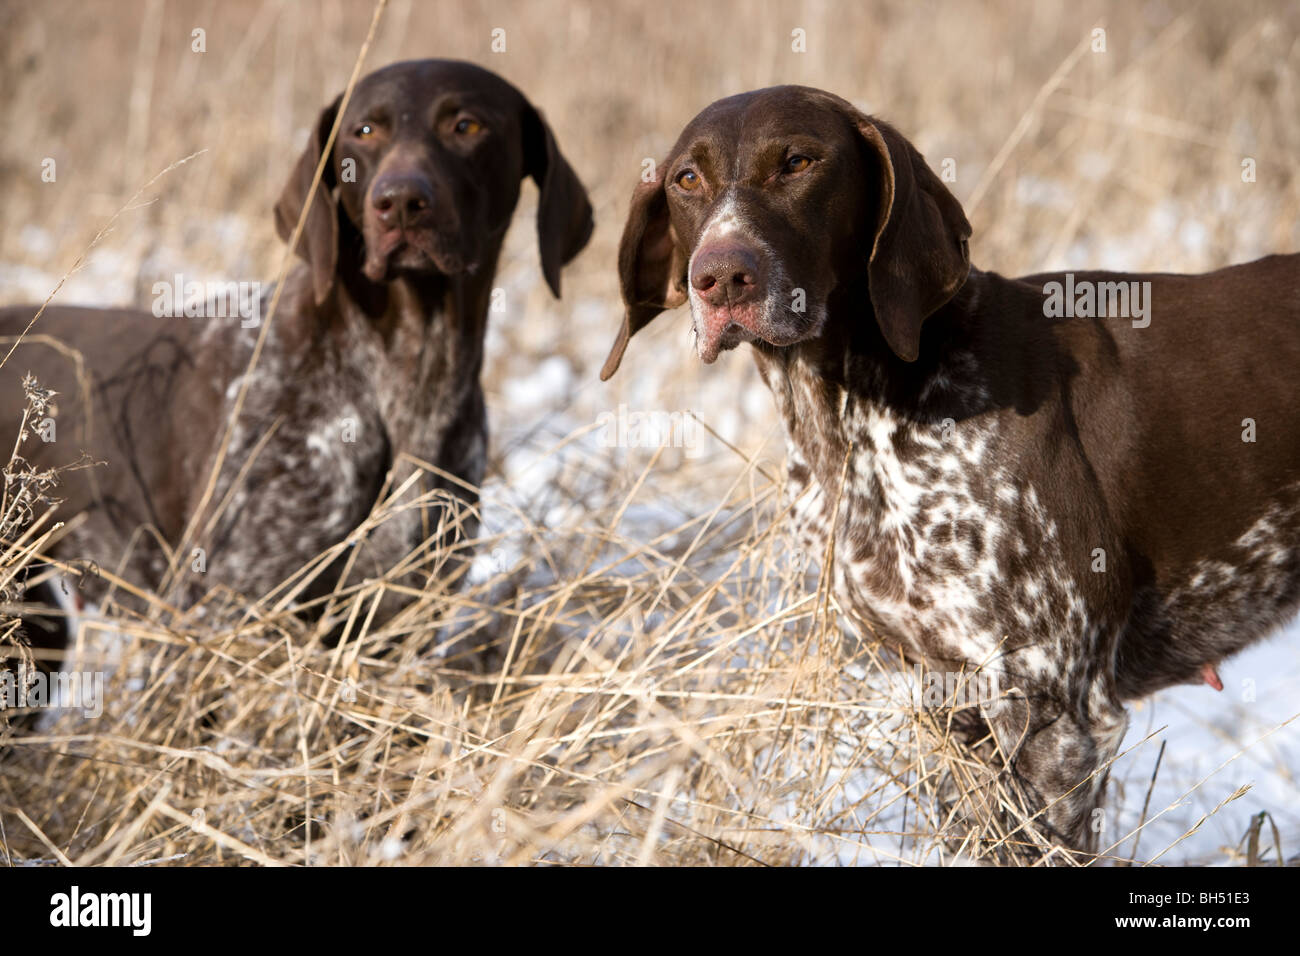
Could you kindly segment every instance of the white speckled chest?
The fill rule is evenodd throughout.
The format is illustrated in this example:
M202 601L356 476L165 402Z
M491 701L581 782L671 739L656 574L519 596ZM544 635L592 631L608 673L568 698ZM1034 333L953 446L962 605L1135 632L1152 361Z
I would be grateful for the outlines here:
M834 515L835 535L833 582L844 607L869 623L879 636L933 659L980 664L996 671L1008 670L1051 684L1067 679L1065 659L1077 651L1090 652L1101 635L1102 622L1091 620L1076 578L1089 555L1064 555L1056 523L1047 515L1037 491L1002 452L995 416L923 423L896 416L883 403L839 390L838 402L825 402L824 385L805 367L793 362L785 385L773 389L779 411L787 423L790 489L795 521L805 547L822 559Z

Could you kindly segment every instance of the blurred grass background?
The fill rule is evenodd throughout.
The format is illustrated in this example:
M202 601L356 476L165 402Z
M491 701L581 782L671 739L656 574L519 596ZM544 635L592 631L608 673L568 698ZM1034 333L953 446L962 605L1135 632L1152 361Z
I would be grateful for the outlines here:
M392 0L366 68L405 58L439 56L469 59L503 74L543 109L592 194L598 226L591 244L565 276L566 300L554 305L536 279L531 229L515 229L503 266L503 285L528 290L527 304L494 325L502 347L489 352L487 382L494 392L538 357L563 356L588 384L619 318L614 255L627 200L645 157L661 158L687 120L715 98L760 86L795 82L832 90L899 126L936 167L944 157L955 160L954 193L966 204L1052 75L1096 25L1106 29L1106 53L1085 52L1045 100L973 210L973 260L983 268L1019 275L1056 266L1195 271L1300 247L1300 4L1271 2L910 2L593 2L570 0L420 2ZM59 301L145 305L151 283L178 270L213 278L269 279L281 254L268 212L320 108L343 88L372 11L369 2L266 0L120 0L109 5L52 0L0 7L6 136L0 141L0 303L40 300L98 229L138 187L171 162L203 148L205 155L160 180L150 204L124 217ZM747 360L705 370L691 356L688 336L680 319L657 322L632 349L630 371L601 392L609 405L652 363L658 403L679 408L709 380L714 394L734 396L755 379ZM57 183L39 178L44 157L57 161ZM490 52L493 28L506 30L506 52ZM1241 161L1257 162L1257 182L1242 183ZM193 29L206 30L206 53L191 52ZM791 32L806 30L807 53L792 52ZM529 186L517 215L529 219L535 194Z
M339 698L337 660L327 649L285 650L274 633L224 638L215 657L175 670L176 639L131 621L125 673L145 700L94 739L39 736L0 786L0 812L24 807L32 827L8 825L8 846L30 857L100 861L419 862L547 861L636 862L951 862L935 780L962 763L927 721L882 700L876 652L842 648L770 532L782 446L767 395L742 349L707 369L695 358L683 313L663 317L635 340L617 378L603 386L595 377L622 314L613 262L627 201L645 158L660 159L689 117L719 96L783 82L825 87L898 126L937 168L949 158L973 227L972 261L1008 275L1062 267L1197 271L1300 247L1300 4L1256 2L683 2L390 2L365 68L427 55L469 59L504 75L542 109L594 200L595 237L564 275L564 300L554 302L540 280L532 227L536 190L526 185L498 276L509 307L491 320L485 373L494 457L484 508L520 509L528 545L506 544L507 521L484 521L499 578L514 575L513 610L485 631L519 640L483 701L461 695L439 664L348 655L360 700ZM122 0L1 4L0 303L40 302L121 205L162 168L200 149L207 152L158 180L61 289L56 302L148 306L151 285L180 271L189 279L272 280L282 256L269 211L322 106L343 88L372 14L370 2ZM691 410L743 455L710 438L697 450L553 448L623 402L633 409ZM1253 765L1276 784L1265 802L1293 845L1300 819L1276 794L1295 793L1296 733L1252 750ZM1154 857L1235 791L1235 776L1163 820L1141 855ZM1196 861L1236 861L1244 810L1194 849ZM1150 746L1115 779L1126 806L1140 805L1154 759ZM1264 721L1238 704L1223 724L1242 747ZM38 760L41 748L94 748L103 762ZM624 549L624 557L588 574L594 541ZM1164 758L1189 778L1195 742ZM294 709L302 694L316 694L307 728ZM205 699L229 702L218 731ZM506 52L491 53L493 29L505 29ZM44 159L56 160L57 182L41 181ZM1105 53L1090 48L1093 28L1105 28ZM193 29L205 30L206 53L191 51ZM794 29L806 31L806 53L791 50ZM1244 159L1254 160L1255 182L1242 182ZM717 508L716 526L689 523ZM165 765L193 776L150 776Z

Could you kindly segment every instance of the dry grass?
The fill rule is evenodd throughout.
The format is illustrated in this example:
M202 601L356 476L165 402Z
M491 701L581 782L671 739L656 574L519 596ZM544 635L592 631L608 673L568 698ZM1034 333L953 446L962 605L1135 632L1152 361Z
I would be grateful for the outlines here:
M666 317L638 339L620 377L607 388L593 381L619 314L611 261L627 196L644 157L661 155L686 119L717 96L778 81L834 89L898 124L933 162L957 159L956 195L970 206L977 264L1015 274L1058 265L1195 270L1300 246L1298 10L1275 5L1016 3L985 9L934 3L737 4L708 31L682 28L702 16L695 3L392 3L367 64L426 54L471 58L506 75L542 106L591 191L599 225L591 247L565 275L565 301L553 304L540 283L527 222L512 230L500 277L514 307L491 328L486 376L496 450L470 584L456 591L437 572L450 555L418 549L401 569L426 571L429 583L400 617L376 628L370 616L388 581L361 581L331 596L322 625L310 632L285 606L300 576L252 608L212 593L202 620L144 595L143 612L112 600L80 629L71 667L109 671L106 714L90 722L71 712L5 739L0 786L0 845L5 861L115 864L510 863L794 864L1013 861L1039 838L1015 797L951 735L952 710L921 707L868 631L842 617L813 562L792 551L781 519L780 456L767 399L743 355L704 371L692 360L681 322ZM266 280L281 257L267 214L316 111L347 82L372 6L326 2L312 17L278 2L145 3L106 24L60 2L1 12L8 135L0 147L7 217L0 241L0 297L43 300L64 270L152 173L205 148L127 209L57 300L147 304L150 284L173 274ZM696 449L607 449L590 424L623 401L635 409L697 409L709 434ZM1091 26L1105 21L1109 52L1070 57ZM1104 858L1126 860L1134 835L1106 832ZM538 399L548 368L578 381ZM490 28L508 29L508 53L488 53ZM810 53L790 53L790 29L807 29ZM328 648L318 634L343 620L345 640ZM207 54L189 52L193 27L207 29ZM58 183L39 181L44 156L58 160ZM1256 158L1259 182L1241 183L1240 162ZM1164 859L1169 847L1144 841L1141 860ZM11 551L5 566L15 570L32 555Z
M399 617L377 630L369 617L386 585L376 580L336 592L314 635L272 597L224 627L158 606L145 616L107 607L108 623L83 624L71 670L113 670L105 698L117 704L93 723L70 713L43 731L14 736L0 791L27 831L5 834L9 854L78 863L132 864L147 861L300 863L658 863L941 862L1008 853L1035 840L1032 822L1019 829L995 815L970 833L939 794L979 786L977 763L949 734L950 711L915 706L904 679L893 679L877 645L845 643L827 590L782 553L770 481L748 469L716 510L644 542L595 523L558 530L522 518L510 537L523 559L483 583L449 594L436 573L446 554L431 552L395 571L426 570L435 579ZM317 637L345 621L343 642L326 648ZM995 786L970 799L1015 801ZM504 536L477 542L487 552L513 543ZM627 502L610 502L596 514L616 514Z

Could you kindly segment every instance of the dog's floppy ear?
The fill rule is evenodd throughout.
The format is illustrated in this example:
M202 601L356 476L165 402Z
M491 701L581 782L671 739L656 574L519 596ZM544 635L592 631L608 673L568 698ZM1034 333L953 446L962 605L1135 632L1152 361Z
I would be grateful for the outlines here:
M671 224L664 185L665 167L660 164L653 180L641 182L634 191L619 249L618 266L625 316L619 333L600 374L601 380L607 380L617 371L631 336L644 327L662 311L679 306L686 301L687 261Z
M878 157L880 169L878 214L868 272L871 302L882 334L893 351L906 362L918 357L922 321L951 299L966 280L970 266L968 242L972 230L958 201L928 166L919 152L893 128L853 109L853 119L866 142Z
M309 208L296 251L311 267L314 296L318 304L324 301L334 284L338 255L339 230L333 189L336 184L332 162L327 162ZM303 152L283 189L274 209L277 233L283 241L288 242L301 214L325 144L335 121L341 96L322 111Z
M527 106L523 119L523 148L525 172L533 178L540 191L537 215L537 229L542 270L548 285L555 296L560 297L560 269L578 254L590 238L594 225L591 206L585 190L574 171L561 153L549 125L535 108Z

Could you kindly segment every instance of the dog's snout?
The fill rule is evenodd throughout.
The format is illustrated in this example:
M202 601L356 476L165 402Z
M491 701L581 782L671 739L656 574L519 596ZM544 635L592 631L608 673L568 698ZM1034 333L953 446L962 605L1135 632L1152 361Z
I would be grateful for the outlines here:
M716 243L697 250L691 274L691 285L710 305L747 301L758 296L761 285L761 271L757 253L740 243Z
M371 192L371 202L379 218L385 225L403 227L411 224L426 212L434 202L433 192L428 180L421 176L410 174L390 174L376 181Z

